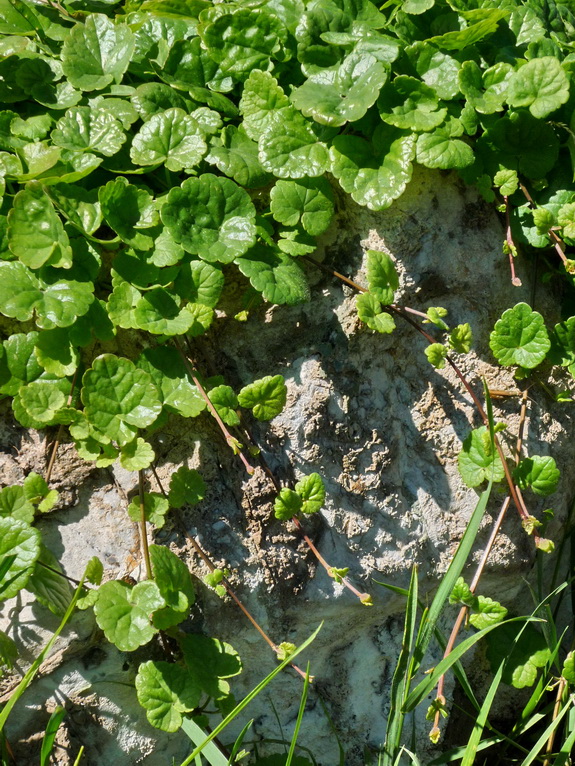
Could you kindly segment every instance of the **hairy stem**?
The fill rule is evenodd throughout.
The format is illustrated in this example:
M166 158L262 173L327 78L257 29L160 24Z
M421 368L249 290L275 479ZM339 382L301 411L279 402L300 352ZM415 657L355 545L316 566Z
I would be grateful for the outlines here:
M522 285L521 280L516 276L515 271L514 260L517 249L513 239L510 222L510 205L508 196L504 195L506 228L506 240L510 265L511 279L513 285L518 287Z
M46 483L50 484L51 476L55 463L57 451L63 434L64 426L60 425L54 442L52 448L46 472L45 479ZM74 389L76 384L79 367L77 368L72 379L71 387L66 406L70 406L72 402Z
M189 357L184 351L178 338L173 338L175 345L183 360L189 375L196 386L200 394L204 400L210 412L216 421L225 438L226 442L233 452L239 456L249 475L253 475L255 470L246 458L241 450L238 446L238 442L231 434L222 420L197 376L197 370Z
M153 577L149 551L147 533L145 514L144 476L144 472L141 468L138 473L139 494L140 506L140 519L139 524L141 545L146 569L146 578L152 581Z

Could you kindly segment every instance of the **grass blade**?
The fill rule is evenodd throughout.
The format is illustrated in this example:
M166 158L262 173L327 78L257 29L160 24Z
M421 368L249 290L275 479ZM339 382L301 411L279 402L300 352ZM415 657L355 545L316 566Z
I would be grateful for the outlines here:
M251 719L243 728L236 740L232 749L228 762L228 766L232 766L235 758L239 751L244 739L246 734L253 724L254 720L255 719Z
M425 623L422 627L415 646L414 655L414 672L419 668L435 630L436 625L444 606L450 595L470 553L482 520L491 493L492 485L491 479L486 490L482 493L447 571L443 577L432 603L429 609Z
M50 717L44 735L41 748L40 759L40 766L48 766L55 738L59 728L66 714L66 709L58 705Z
M298 736L305 709L309 687L309 661L306 668L306 675L299 708L295 726L285 766L291 766L292 761L294 754Z
M228 766L229 762L227 756L224 756L217 746L212 742L208 742L202 750L202 754L211 766ZM191 719L187 718L183 718L182 729L196 746L203 742L206 737L205 731Z
M411 684L410 661L415 633L418 599L417 567L413 566L410 584L407 594L407 599L402 646L393 677L390 693L391 702L386 732L386 738L381 760L382 766L391 766L399 748L403 728L404 716L402 709Z

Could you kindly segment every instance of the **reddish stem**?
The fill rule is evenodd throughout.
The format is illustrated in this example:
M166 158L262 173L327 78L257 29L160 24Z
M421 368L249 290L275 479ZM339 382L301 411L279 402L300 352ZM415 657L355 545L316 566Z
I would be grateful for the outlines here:
M255 470L251 465L238 447L238 443L228 430L218 413L197 376L196 371L189 358L183 350L179 341L177 338L173 338L175 344L185 364L187 371L205 402L210 412L216 421L221 430L228 445L236 455L238 454L249 475L253 475Z
M510 206L508 196L503 196L505 207L506 229L506 239L511 275L511 280L513 285L518 287L522 285L521 280L515 275L514 255L517 251L517 249L512 236L510 221Z

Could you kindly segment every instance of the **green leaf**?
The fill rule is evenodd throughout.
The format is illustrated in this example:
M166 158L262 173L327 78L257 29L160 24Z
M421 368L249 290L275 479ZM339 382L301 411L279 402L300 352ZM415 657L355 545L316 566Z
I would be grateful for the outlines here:
M76 348L71 343L68 329L60 328L40 332L35 347L35 355L40 365L49 373L62 377L73 375L79 363L79 354Z
M138 86L130 98L133 105L145 123L153 116L164 112L169 109L173 108L186 109L186 102L183 96L171 87L162 83L152 82L147 82Z
M0 352L0 393L12 396L18 393L20 386L31 382L40 376L43 371L37 360L34 350L40 333L32 332L27 334L21 333L15 333L5 340L3 346L5 357L3 362Z
M181 635L180 643L186 664L190 672L198 682L205 693L216 699L220 699L226 694L222 694L222 683L218 680L236 676L241 672L242 668L240 657L231 645L222 641L198 634Z
M503 681L519 689L534 685L537 675L537 669L545 667L550 657L550 651L542 634L531 624L526 625L517 643L512 649L510 654L509 649L513 644L521 627L518 623L508 623L497 628L487 636L487 656L493 669L499 667L503 661L507 660L503 672Z
M47 424L53 421L58 410L64 407L66 403L66 397L64 393L50 381L46 380L37 380L20 389L19 394L19 398L22 405L31 418L36 421Z
M522 490L529 488L536 494L542 496L546 496L554 493L557 489L560 476L560 472L556 465L555 461L552 457L535 455L531 457L523 459L514 470L513 475L515 481Z
M186 251L200 256L203 260L227 263L244 254L255 242L255 208L247 193L231 180L210 174L203 174L202 176L185 180L182 185L171 189L166 202L161 209L161 217L174 240L182 245Z
M137 327L153 334L162 335L180 335L188 332L193 336L199 335L206 331L213 320L213 311L209 307L198 304L188 304L180 309L179 304L171 293L163 288L154 288L143 295L136 304L134 310L134 321Z
M445 360L448 350L442 343L430 343L425 349L425 354L429 362L437 369L444 369L446 364Z
M224 277L220 268L201 260L194 260L181 266L178 275L174 281L174 290L182 299L213 308L218 304L224 284Z
M569 81L558 59L551 56L545 56L540 58L535 58L519 68L510 78L507 93L507 102L514 107L528 107L533 116L540 119L544 118L556 110L569 99Z
M6 600L16 595L21 588L25 587L31 575L36 562L40 555L41 537L39 531L20 520L9 517L0 518L0 562L7 557L14 557L0 584L0 600Z
M317 236L321 234L329 227L334 211L334 199L330 184L325 178L308 178L295 181L278 180L272 189L270 195L270 209L275 220L287 226L296 226L300 221L303 228L312 236Z
M14 665L14 661L18 658L18 648L15 642L7 634L0 630L0 665L7 667L8 669L12 669ZM0 583L0 588L2 587Z
M153 525L157 528L163 527L165 523L165 516L169 510L170 505L168 500L161 493L144 493L144 510L145 520ZM140 497L136 495L132 500L128 506L127 511L130 519L136 523L141 521Z
M259 244L249 250L247 254L240 258L236 262L239 269L249 280L254 289L262 293L264 299L271 303L293 305L309 300L310 293L308 284L303 271L293 259L280 252Z
M432 43L441 48L448 50L462 50L471 46L491 35L497 30L499 22L510 13L506 10L500 10L493 8L480 8L460 13L467 21L467 26L460 30L451 31L429 38L427 42Z
M171 507L176 508L180 508L185 505L194 505L201 501L205 496L206 488L205 484L201 476L196 470L187 468L186 466L181 466L178 470L172 474L170 482L170 488L168 498Z
M543 361L551 345L543 318L538 312L534 311L525 303L519 303L515 307L504 312L502 316L496 323L490 337L490 347L497 360L504 366L517 365L531 370Z
M225 424L231 426L240 426L240 420L236 412L239 406L238 398L231 387L226 385L220 385L208 391L208 396L215 408L218 414Z
M500 62L483 71L474 60L464 62L459 72L459 83L461 91L466 97L468 104L476 111L483 114L490 114L503 110L510 78L513 72L513 67L507 63Z
M227 126L212 139L206 161L216 165L221 172L232 178L242 187L251 189L266 186L272 179L271 175L262 168L258 156L258 145L245 132L242 127Z
M282 488L274 504L274 514L277 519L284 520L289 520L303 509L303 499L297 492L288 488Z
M207 150L204 138L195 119L187 114L180 108L171 108L158 114L153 115L143 126L133 139L130 155L133 162L138 165L156 165L164 163L169 170L176 172L181 171L184 167L191 168L198 164Z
M139 250L150 250L154 244L154 238L158 232L144 232L159 223L158 214L151 196L148 192L129 183L124 177L120 177L99 188L98 196L103 217L111 228L119 235L124 242Z
M462 604L470 607L475 608L478 602L478 598L474 595L469 586L462 577L459 577L449 597L449 604Z
M373 135L373 143L369 143L356 136L339 135L334 138L330 152L331 170L344 190L349 193L358 204L366 206L372 210L381 210L387 208L402 194L411 178L412 172L412 162L415 152L415 134L406 135L388 126L383 126Z
M439 98L450 100L458 96L460 91L458 77L460 62L455 58L439 50L429 43L417 41L405 49L405 53L417 73L421 78L423 82L434 90Z
M458 353L467 353L470 351L473 340L473 335L469 323L465 323L456 326L450 333L449 342L450 347Z
M493 182L495 186L499 188L500 193L504 196L510 196L517 190L519 183L517 172L513 170L504 169L499 171L495 174Z
M63 575L63 571L58 559L42 544L40 555L25 588L33 593L41 604L57 615L63 615L69 606L74 594L73 589Z
M140 437L123 446L120 451L120 464L125 470L132 471L137 471L149 468L155 458L155 453L150 444Z
M63 183L47 187L46 191L58 209L66 218L83 232L92 234L101 226L102 218L97 189L88 190L77 184L69 184Z
M559 210L557 216L558 224L563 227L562 234L564 238L575 239L575 203L569 203L562 206Z
M149 549L154 579L167 606L176 611L186 613L195 601L195 593L188 567L168 548L164 546L150 545Z
M458 459L458 465L461 476L465 484L469 487L476 487L484 481L493 478L494 482L500 481L505 475L501 459L496 448L492 446L489 431L486 426L481 426L470 433L464 441Z
M83 375L82 400L88 420L97 429L122 446L132 441L137 434L137 429L146 427L155 421L161 410L162 406L158 396L158 392L149 375L127 359L120 358L112 354L103 354L95 358L91 368Z
M485 628L503 621L509 611L498 602L481 595L477 597L477 602L473 607L474 612L469 617L469 621L477 630L481 630Z
M416 156L417 162L429 168L448 169L463 169L474 162L474 154L472 148L466 143L460 139L451 137L450 131L444 127L440 127L429 133L422 133L418 138L416 148Z
M356 303L359 319L367 324L367 326L371 329L384 334L390 334L395 328L395 320L391 315L384 311L381 303L373 294L366 292L356 296Z
M575 685L575 651L570 651L566 656L563 664L562 673L563 678L565 678L570 685Z
M433 7L435 0L405 0L402 4L402 10L404 13L418 15L423 13Z
M38 506L38 510L43 513L51 510L58 499L59 495L56 490L50 490L48 485L43 477L33 471L28 474L23 483L23 488L26 498L33 504Z
M27 496L23 486L15 485L11 485L3 488L0 492L0 517L11 517L29 524L33 523L34 515L34 507Z
M395 291L399 288L399 278L393 261L387 253L373 250L367 250L367 275L369 288L369 292L377 298L381 304L388 305L393 303Z
M86 282L66 281L62 280L51 284L43 284L20 262L5 263L0 262L0 311L6 316L23 321L30 319L35 311L37 326L44 329L52 329L56 326L66 327L72 324L77 317L86 313L94 299L92 283Z
M51 134L53 144L69 150L78 151L90 150L108 157L117 153L127 138L121 126L112 113L106 110L88 107L72 107L60 119Z
M72 252L68 238L61 221L54 210L52 203L38 182L32 182L15 196L13 206L8 215L8 242L11 252L25 265L35 270L47 263L60 267L69 268L72 260Z
M320 124L335 126L341 126L347 122L359 120L375 102L380 90L387 78L387 68L374 56L366 52L352 52L338 65L312 73L303 85L293 91L290 101L307 117L311 117Z
M100 585L103 575L103 564L97 556L91 558L86 566L85 573L85 577L87 581L95 585Z
M240 103L240 110L243 116L243 127L247 134L252 140L257 141L264 131L271 126L275 117L279 110L286 109L291 112L291 106L289 100L275 78L269 73L254 69L245 82Z
M287 388L282 375L266 376L242 388L238 395L238 401L241 406L253 410L254 417L259 420L270 420L280 414L285 405L287 397Z
M175 732L182 726L182 713L191 711L199 705L200 697L200 688L192 677L179 666L162 661L148 661L139 665L135 683L138 701L146 711L146 716L151 725L166 732Z
M318 473L313 473L299 480L295 486L295 491L303 501L301 509L302 513L314 513L320 510L324 503L326 494L322 478Z
M196 387L189 379L184 363L175 348L162 346L146 349L137 361L139 367L148 373L159 391L164 407L169 411L178 413L185 417L196 417L205 409L206 404Z
M559 142L552 127L544 121L537 119L527 111L510 112L505 116L495 121L486 131L485 136L480 139L480 144L484 142L487 146L488 151L498 150L504 158L504 164L509 167L511 162L517 163L517 170L531 178L541 178L547 174L556 163L559 150Z
M443 321L442 317L447 316L448 312L445 308L441 307L429 307L426 312L429 322L433 323L436 326L443 330L448 331L449 329L448 325Z
M258 138L259 158L263 168L280 178L296 178L321 176L328 169L329 163L328 149L325 143L319 141L310 124L294 107L277 110L269 117L266 127Z
M416 132L432 130L443 122L447 113L447 108L439 108L439 100L434 90L423 82L413 77L403 75L399 75L383 89L378 99L378 110L383 121L402 129L412 130Z
M119 83L128 65L134 49L134 40L132 32L125 24L115 24L103 14L90 14L85 21L74 26L65 40L62 50L62 63L64 73L73 86L84 91L100 90L114 82Z
M219 64L224 73L233 75L234 79L245 80L253 69L268 68L269 60L272 55L279 52L282 38L285 38L285 30L276 16L266 12L265 9L238 8L228 13L223 12L213 23L207 25L202 31L202 40L208 51L210 57Z
M141 582L132 587L121 581L109 581L100 586L94 609L97 624L104 632L107 639L122 651L134 651L139 647L149 642L157 631L150 619L152 612L166 605L157 585L151 581Z

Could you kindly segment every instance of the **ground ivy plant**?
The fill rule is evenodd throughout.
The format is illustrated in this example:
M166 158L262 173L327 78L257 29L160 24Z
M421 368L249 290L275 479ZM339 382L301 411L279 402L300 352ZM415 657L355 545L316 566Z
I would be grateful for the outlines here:
M374 211L385 209L404 193L415 165L457 173L503 212L507 231L503 247L515 285L514 261L520 250L540 249L546 280L574 281L575 263L567 254L575 242L575 94L573 90L575 17L571 3L554 0L391 0L379 6L368 0L253 0L213 4L205 0L0 0L0 310L4 340L0 348L0 394L10 399L15 419L26 429L66 428L81 457L103 468L117 461L128 471L144 472L155 464L154 431L169 418L215 417L230 446L251 470L237 428L246 415L265 422L282 412L288 391L281 375L269 375L235 390L223 377L205 378L193 365L194 340L215 330L222 300L234 293L236 319L241 322L263 302L292 305L309 300L310 256L333 220L336 199L343 194ZM133 651L166 631L176 639L179 665L148 660L139 667L135 691L152 725L170 732L179 728L185 715L203 710L209 698L225 713L232 701L228 680L242 669L235 650L214 638L190 636L178 630L196 599L187 567L168 549L152 545L147 553L147 578L137 584L103 580L101 563L91 562L79 607L92 608L104 635L123 651ZM22 484L0 491L0 590L3 600L28 587L51 610L64 612L72 593L34 523L58 500L44 478L31 473ZM514 370L519 381L556 364L575 376L575 318L568 309L553 327L527 303L516 303L497 320L489 341L495 361ZM458 462L462 478L469 488L500 480L540 496L554 493L560 477L553 457L534 455L514 463L496 441L504 423L491 429L485 421L465 439ZM367 252L367 284L357 297L358 318L371 330L390 334L402 313L395 304L400 282L393 261L386 253ZM165 492L142 492L126 509L131 520L161 528L169 511L200 502L206 490L200 472L181 466ZM429 362L439 369L470 350L473 340L469 323L448 326L445 309L435 306L422 315ZM300 517L319 511L326 497L321 477L315 472L290 487L276 486L275 516L301 526ZM468 593L462 581L451 598L472 608L471 624L480 629L506 611ZM540 522L517 504L525 527L543 550L552 547L536 533ZM16 647L0 633L0 650L4 664L13 663ZM121 340L138 333L137 351L130 357ZM226 573L215 569L207 584L221 589ZM327 568L334 580L346 583L347 569Z

